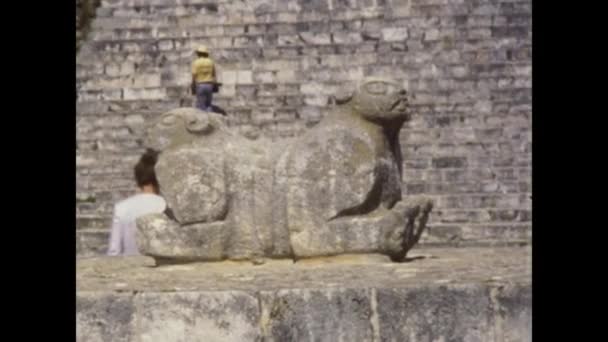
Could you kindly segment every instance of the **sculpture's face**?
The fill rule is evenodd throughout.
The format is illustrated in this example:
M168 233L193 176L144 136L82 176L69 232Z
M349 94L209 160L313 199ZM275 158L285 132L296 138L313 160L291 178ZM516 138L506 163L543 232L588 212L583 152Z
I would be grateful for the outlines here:
M399 84L392 81L380 79L368 79L360 84L353 98L353 104L356 110L364 117L372 121L386 121L396 119L407 119L408 115L408 103L406 90Z
M201 112L195 109L187 108L182 108L165 113L148 128L146 146L161 151L168 147L173 146L191 141L197 136L210 133L214 128L212 123L207 113Z

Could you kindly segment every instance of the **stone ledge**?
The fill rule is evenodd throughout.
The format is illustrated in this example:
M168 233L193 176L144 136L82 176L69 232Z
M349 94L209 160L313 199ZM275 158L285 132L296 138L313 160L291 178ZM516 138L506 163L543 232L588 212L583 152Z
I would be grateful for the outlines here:
M250 263L232 261L190 264L156 267L152 258L140 256L134 257L99 257L77 260L77 291L199 291L281 289L297 288L354 287L406 287L412 285L451 284L469 284L489 282L501 284L508 282L529 283L531 275L531 247L465 248L415 248L407 257L413 261L404 263L391 263L364 255L360 255L304 260L295 264L290 260L269 260L264 264L253 267Z
M103 340L122 341L379 341L399 340L531 341L531 248L481 248L416 250L411 253L412 262L396 264L384 262L380 256L348 256L311 260L294 264L289 261L271 261L259 266L236 262L202 263L183 265L152 267L153 261L146 257L95 258L77 261L77 340L82 342Z

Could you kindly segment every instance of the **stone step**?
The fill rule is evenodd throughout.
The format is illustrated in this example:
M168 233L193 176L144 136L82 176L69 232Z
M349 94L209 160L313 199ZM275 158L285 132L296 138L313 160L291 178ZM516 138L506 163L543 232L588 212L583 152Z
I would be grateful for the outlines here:
M168 8L164 14L156 13L139 13L134 9L115 9L110 16L106 15L99 16L91 24L93 30L105 29L109 30L125 28L125 27L146 29L178 27L188 28L192 27L196 28L206 25L213 26L263 24L292 24L298 22L313 22L331 18L332 21L347 21L383 19L388 21L395 20L394 24L403 26L409 23L411 17L424 19L425 13L406 13L405 8L385 8L380 10L370 11L365 11L350 9L338 8L330 13L326 9L322 11L304 11L300 12L288 11L273 12L256 15L252 11L248 12L242 11L223 11L218 13L208 14L194 10L190 11L183 9ZM437 12L436 16L450 16L458 15L457 10L450 9L447 13ZM471 14L469 10L465 8L460 10L462 15Z
M360 26L366 26L358 22L346 22L340 23L335 21L330 23L320 22L314 30L301 31L301 23L269 25L254 25L209 27L205 29L203 27L171 29L131 29L127 27L109 30L99 30L94 33L88 43L92 45L99 52L109 54L125 51L137 52L145 51L172 52L186 52L191 55L196 45L203 42L214 47L214 51L221 51L225 49L252 48L269 48L303 47L307 49L318 49L332 51L326 47L346 48L350 47L358 50L366 44L380 48L380 43L389 46L405 39L393 39L389 30L380 28L374 29L368 29L362 32ZM490 27L484 28L442 28L431 41L425 40L426 44L433 44L448 37L452 43L451 48L459 47L463 51L473 51L470 46L471 33L475 30L485 30L491 32ZM419 28L410 28L406 37L410 39L425 39L425 29ZM492 45L488 42L481 42L476 45L480 48L488 48ZM330 30L331 26L339 24L347 27ZM145 50L138 50L137 46L145 47ZM256 31L250 33L250 27ZM348 26L359 26L349 29ZM416 45L412 45L415 51Z
M456 182L433 182L423 181L419 182L411 181L407 183L405 192L408 194L414 194L439 195L448 193L456 195L463 194L494 194L498 193L505 194L520 194L527 191L528 185L523 185L513 177L508 180L495 179L487 181L475 181L475 180ZM510 167L509 172L518 170ZM424 157L426 154L422 154L418 157Z
M171 100L174 104L174 108L185 105L189 105L187 90L184 86L137 88L133 87L98 90L82 89L78 91L78 101L88 102L129 100L133 101L148 100L159 101ZM476 91L464 90L449 90L441 91L442 95L430 90L418 91L414 89L417 95L412 104L419 107L431 105L468 104ZM240 93L244 95L255 94L252 90L258 89L258 95L280 96L289 95L301 95L298 85L293 88L290 84L291 91L281 83L272 84L268 83L266 91L258 85L250 84L240 84L233 88L227 85L221 92L227 96L233 96ZM531 88L520 88L518 89L511 89L505 92L496 93L497 97L506 99L510 96L518 98L522 101L531 99ZM327 93L316 97L311 96L303 103L317 105L326 104L328 98L333 93ZM353 76L338 76L342 81ZM469 137L468 142L475 143L474 137ZM490 112L488 115L500 120L496 115ZM444 137L444 141L449 141L448 137ZM286 90L280 90L281 85ZM436 101L432 101L435 95Z
M109 201L109 202L96 203L92 204L84 203L80 203L76 205L76 215L83 215L100 216L107 217L108 219L112 217L114 208L114 202Z
M85 257L105 255L107 251L110 232L109 229L90 229L86 230L82 230L76 231L76 257Z
M514 164L515 159L521 161L522 172L528 172L530 155L529 146L523 144L519 150L514 150L509 142L522 136L531 136L531 129L522 123L526 119L522 114L521 118L517 117L486 125L481 129L475 129L466 126L466 120L449 128L445 128L436 122L429 122L421 116L414 117L400 137L406 143L401 150L405 156L415 156L419 158L432 158L439 168L446 168L439 159L438 155L462 155L473 154L477 157L489 158L486 165L497 171L492 180L507 181L516 179L509 173L520 172ZM299 120L317 119L328 110L329 97L310 97L287 95L279 96L259 96L253 99L238 96L232 99L225 96L216 99L213 104L226 111L228 120L235 120L241 124L240 116L248 115L247 123L280 122L282 118L290 121ZM108 138L123 139L140 138L143 133L146 123L157 118L162 112L150 112L145 114L122 112L109 112L96 114L81 115L76 125L78 142ZM464 116L445 114L441 118L448 120L461 120ZM182 107L189 107L195 101L192 97L184 98ZM442 192L442 190L431 188L439 185L426 184L429 192ZM484 121L484 117L477 117L469 121ZM505 128L503 127L508 121L512 126ZM320 105L305 105L305 103L317 103ZM410 184L414 189L419 184ZM461 162L466 163L465 157Z
M532 315L531 248L436 248L411 250L409 263L389 263L370 256L332 258L294 263L278 260L255 266L248 263L196 263L184 265L155 267L153 259L144 257L122 257L81 259L77 261L77 340L82 342L95 341L131 341L147 339L151 341L370 341L530 341Z
M98 232L108 230L111 225L111 216L89 215L76 215L76 230L88 230Z
M306 105L313 105L321 107L327 106L329 101L329 94L307 94L297 93L293 91L287 91L287 88L272 95L269 90L264 90L264 86L275 87L277 83L259 83L254 88L253 84L245 88L244 85L226 85L214 97L214 103L221 107L231 108L240 107L245 108L247 103L250 109L252 101L256 103L255 107L275 108L280 107L287 106L295 108L300 108ZM122 98L127 101L134 100L133 96L141 96L137 94L127 94L130 98L124 95L127 90L157 91L166 95L158 100L169 99L175 99L175 108L179 107L190 106L196 98L190 93L189 86L180 85L178 86L165 86L154 88L132 88L128 85L117 85L116 88L111 87L105 88L96 84L87 85L85 81L79 93L79 97L85 101L91 99L89 96L94 96L91 100L96 100L102 93L106 89L115 89L123 92ZM98 113L106 116L119 115L125 115L126 113L113 111L111 112L106 111L105 114ZM143 97L137 97L143 100L148 100Z
M76 111L79 116L90 116L121 115L135 114L147 116L154 116L169 110L180 107L179 101L166 99L154 100L119 100L103 101L95 100L87 101L81 100L76 102ZM411 103L413 114L432 120L447 120L448 116L452 121L467 120L466 115L473 111L474 102L470 102L440 104L436 103L427 104ZM288 85L264 84L255 88L260 96L283 96L304 94L308 95L320 91L330 91L338 86L332 83L317 82L310 84L301 84L297 83ZM493 125L498 125L508 113L510 118L516 114L513 120L518 120L518 124L523 124L530 120L530 107L526 105L515 105L508 103L495 102L493 106L497 108L495 113L482 117L493 122ZM474 117L480 117L476 113ZM480 121L474 124L479 125Z
M193 58L193 48L203 43L213 47L212 55L218 66L218 71L238 68L259 71L278 71L283 68L277 67L277 61L288 61L295 67L316 72L327 70L346 72L345 67L392 68L398 77L406 76L410 79L419 79L438 82L437 77L424 69L426 60L417 60L417 51L411 52L399 51L400 46L394 43L354 44L334 44L322 46L308 44L300 46L292 44L283 46L272 44L264 48L258 45L254 45L239 47L223 46L204 41L197 41L184 48L170 50L156 51L156 43L138 44L130 43L128 51L121 51L119 45L105 52L99 42L96 47L101 50L93 57L78 60L78 79L88 74L101 75L104 71L98 64L108 64L107 74L128 76L127 71L115 70L115 65L122 63L137 63L137 73L152 72L157 68L186 70ZM459 50L450 50L461 55L461 60L442 60L449 57L441 57L434 61L442 63L448 72L451 64L462 66L455 63L466 62L470 69L456 69L455 79L473 80L497 77L514 77L512 70L524 66L525 60L507 60L501 55L506 53L506 49L492 50L488 47L486 52L492 56L493 63L482 63L467 59L468 52L463 52L464 47ZM349 55L347 60L341 59L337 56ZM400 65L399 69L393 68L397 61ZM525 85L530 86L529 80ZM501 86L505 86L504 81Z
M159 7L167 6L190 5L196 5L217 4L222 3L228 0L102 0L100 8L131 8L147 6L161 6Z
M133 27L133 21L117 20L122 18L105 16L112 25L108 26L100 26L89 38L93 40L114 39L173 39L199 37L244 36L266 34L325 33L364 32L369 40L380 40L383 27L376 18L354 19L336 19L329 21L320 15L306 20L300 19L296 22L280 22L234 23L210 24L208 22L192 25L185 23L181 25L158 25L146 27L140 25L148 20L144 18L137 21L137 26ZM405 19L397 18L385 18L386 27L394 27L405 26L409 28L409 37L416 36L418 31L429 32L423 37L426 41L443 39L447 36L459 38L464 33L469 31L496 28L515 28L528 25L530 19L529 14L518 16L512 16L508 22L505 17L500 16L490 17L482 15L469 15L466 19L466 25L461 24L462 18L454 17L428 18L416 16L410 16Z
M432 220L438 222L442 222L446 224L465 224L469 223L474 224L485 224L491 222L495 222L501 225L506 223L521 222L530 222L532 219L532 211L528 209L505 209L501 210L491 209L450 209L436 208L432 214Z
M471 244L484 246L499 243L504 243L508 244L532 241L532 222L512 223L514 222L486 222L477 224L468 222L461 224L448 224L435 220L430 220L428 226L428 228L421 238L421 244L446 245L467 245Z

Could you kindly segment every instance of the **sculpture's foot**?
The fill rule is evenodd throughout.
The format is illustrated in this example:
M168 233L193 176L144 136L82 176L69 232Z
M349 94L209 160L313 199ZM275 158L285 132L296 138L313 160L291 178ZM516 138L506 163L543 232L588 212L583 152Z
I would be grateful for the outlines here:
M364 254L377 253L387 255L396 261L404 259L407 253L418 241L426 226L426 222L432 207L432 203L429 199L421 198L399 202L391 209L379 209L377 213L360 217L342 217L331 221L325 226L313 226L317 229L307 229L296 232L291 232L290 241L296 259L344 254Z
M393 252L389 255L393 261L400 261L404 260L408 252L419 240L426 227L429 215L433 206L433 202L429 199L421 197L399 202L390 211L404 219L404 229L399 228L394 230L389 239L389 245L391 245Z
M224 222L201 223L184 226L170 219L164 214L150 214L137 219L137 242L140 253L155 258L158 264L166 264L185 263L195 261L215 261L225 259L225 248L227 235Z

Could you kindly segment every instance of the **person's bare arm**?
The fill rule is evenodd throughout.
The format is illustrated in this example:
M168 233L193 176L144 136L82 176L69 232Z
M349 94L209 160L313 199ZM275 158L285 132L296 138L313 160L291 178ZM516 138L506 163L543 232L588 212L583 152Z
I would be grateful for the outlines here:
M193 62L191 68L191 70L192 78L191 86L193 89L196 83L196 71L195 62Z
M122 231L123 231L120 220L117 214L115 208L112 223L112 227L110 236L109 247L106 255L115 256L119 255L123 252L122 243Z

